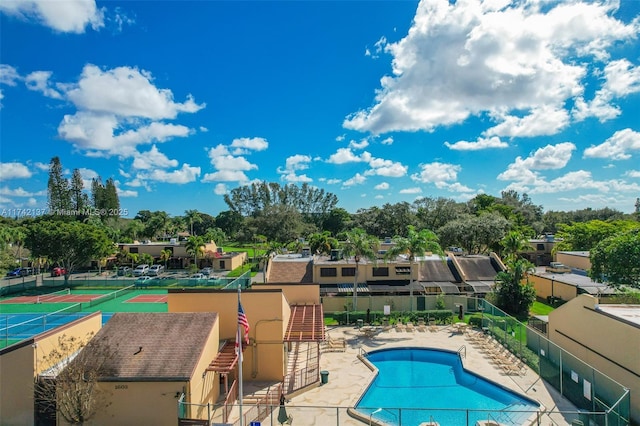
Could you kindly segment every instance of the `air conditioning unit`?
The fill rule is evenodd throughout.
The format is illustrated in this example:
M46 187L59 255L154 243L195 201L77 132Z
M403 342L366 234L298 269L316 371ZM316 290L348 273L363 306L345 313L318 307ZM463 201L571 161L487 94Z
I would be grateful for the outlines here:
M339 260L343 258L343 255L342 250L334 249L332 249L330 253L330 260L335 261Z

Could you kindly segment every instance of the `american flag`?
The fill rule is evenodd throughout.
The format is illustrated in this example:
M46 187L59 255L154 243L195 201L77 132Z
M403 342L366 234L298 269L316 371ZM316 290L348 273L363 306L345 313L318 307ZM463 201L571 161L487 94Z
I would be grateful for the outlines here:
M242 326L244 331L244 339L247 345L249 342L249 332L250 328L248 320L240 301L238 301L238 325Z

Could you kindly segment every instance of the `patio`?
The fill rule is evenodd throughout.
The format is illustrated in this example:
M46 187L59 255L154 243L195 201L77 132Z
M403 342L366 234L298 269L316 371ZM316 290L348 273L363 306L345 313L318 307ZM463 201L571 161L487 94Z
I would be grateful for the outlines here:
M554 389L547 385L531 370L527 366L525 375L507 375L501 367L493 363L490 357L472 345L465 335L451 326L437 326L435 331L400 331L377 328L365 332L355 327L341 326L327 329L328 336L335 340L345 339L346 347L344 351L323 351L320 361L320 369L329 373L327 383L292 396L286 405L287 413L293 417L295 425L337 424L342 425L361 425L369 423L350 417L346 409L354 406L375 375L357 356L362 353L384 348L403 347L426 347L460 351L463 356L463 364L465 368L514 391L527 396L539 402L549 414L544 414L542 418L543 424L562 425L571 425L558 411L577 411L572 404L560 396ZM277 425L277 408L271 417L264 419L260 424L267 425Z

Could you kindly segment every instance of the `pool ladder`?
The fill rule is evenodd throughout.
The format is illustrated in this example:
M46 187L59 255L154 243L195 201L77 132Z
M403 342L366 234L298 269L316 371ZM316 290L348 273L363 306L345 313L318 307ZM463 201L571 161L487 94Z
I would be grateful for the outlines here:
M457 351L461 358L466 358L466 346L464 345L462 345Z

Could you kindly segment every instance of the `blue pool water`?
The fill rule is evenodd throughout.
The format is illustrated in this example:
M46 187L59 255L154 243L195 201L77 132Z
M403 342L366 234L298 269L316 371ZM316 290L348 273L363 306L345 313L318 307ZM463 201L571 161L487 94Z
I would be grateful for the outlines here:
M521 425L540 407L536 402L520 395L464 369L458 353L443 350L411 348L381 350L369 353L367 359L378 368L379 373L356 405L357 411L363 415L392 425L417 426L422 422L435 421L444 426L476 425L476 421L492 419L506 425Z

